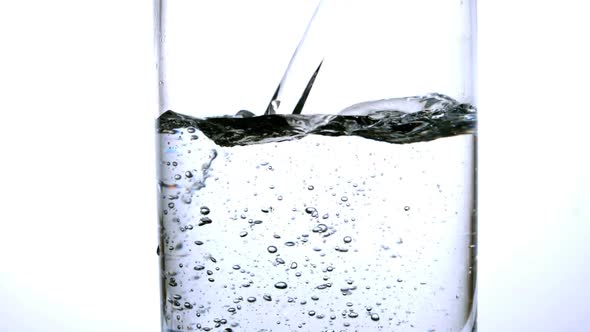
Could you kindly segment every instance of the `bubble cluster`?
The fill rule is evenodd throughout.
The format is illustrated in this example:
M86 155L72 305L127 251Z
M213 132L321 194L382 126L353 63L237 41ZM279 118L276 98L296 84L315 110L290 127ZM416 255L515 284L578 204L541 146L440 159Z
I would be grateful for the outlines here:
M447 234L468 234L470 229L457 226L465 215L456 202L465 189L452 181L441 170L442 165L431 166L432 160L456 170L468 159L453 163L437 154L436 149L414 144L386 145L375 140L325 135L308 135L306 131L299 131L297 140L278 140L277 131L283 124L279 120L272 127L246 127L230 130L233 118L222 118L193 121L186 117L173 120L183 128L167 128L160 133L160 226L158 254L161 264L162 306L163 320L170 331L364 331L458 331L460 327L451 325L467 316L471 266L465 268L465 275L448 276L449 266L463 266L469 259L459 248L471 256L475 244L467 236L460 246ZM350 117L337 124L359 133L367 129L359 117ZM384 114L361 118L379 128ZM239 136L245 144L221 145L215 142L237 140ZM256 135L269 135L259 144L248 143ZM399 127L400 131L419 124L408 121ZM337 132L341 127L325 127L320 130ZM306 119L292 118L304 127ZM204 133L203 120L211 132ZM455 211L462 216L453 219ZM257 125L264 126L264 117Z

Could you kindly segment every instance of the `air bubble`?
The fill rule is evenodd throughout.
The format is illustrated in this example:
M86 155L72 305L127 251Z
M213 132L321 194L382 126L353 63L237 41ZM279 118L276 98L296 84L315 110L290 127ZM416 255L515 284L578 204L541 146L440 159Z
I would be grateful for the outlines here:
M313 191L314 187L313 185L309 185L307 189L311 191L312 189Z
M378 314L376 313L374 313L370 315L371 319L371 320L376 321L378 321L380 318Z
M352 242L352 238L349 236L345 236L343 239L343 240L345 243L349 243Z
M176 174L174 177L175 180L180 180L182 178L180 174Z
M187 178L192 178L193 176L192 172L188 171L187 172L186 170L185 175Z
M358 313L354 312L350 312L348 315L348 317L352 318L356 318L358 317Z
M193 242L195 243L193 244L198 245L203 245L204 244L203 241L197 241L199 240Z
M211 224L212 222L212 220L208 217L205 217L201 218L199 223L198 226L202 226L204 225Z
M275 288L280 289L285 289L287 288L287 284L284 282L277 282L274 286Z
M240 265L236 264L235 266L234 264L232 268L235 270L239 270L241 268Z
M248 302L252 303L256 301L256 298L254 297L248 297L247 300Z
M296 269L298 265L297 264L296 262L292 262L290 266L291 269Z
M314 316L316 314L315 311L312 310L308 312L309 317L310 316Z
M348 197L346 196L342 196L341 199L341 201L345 202L348 201Z
M273 246L269 246L267 249L268 252L271 253L276 253L278 249L276 248L278 247Z
M189 127L188 129L187 127L187 132L190 133L194 133L196 131L195 128Z
M239 234L240 237L246 237L248 234L249 233L245 231L241 231Z
M404 209L404 211L409 211L410 209L410 207L409 206L405 206Z
M270 295L268 294L264 294L263 297L264 300L268 301L272 301L272 299Z
M200 213L204 215L208 215L210 213L210 209L206 206L202 206L200 209Z
M324 224L319 224L311 230L316 233L323 233L327 231L328 230L328 226Z

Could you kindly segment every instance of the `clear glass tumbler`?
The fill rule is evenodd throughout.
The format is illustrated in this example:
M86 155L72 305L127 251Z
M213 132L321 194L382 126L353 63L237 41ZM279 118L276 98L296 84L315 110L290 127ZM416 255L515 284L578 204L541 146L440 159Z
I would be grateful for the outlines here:
M476 331L476 197L475 0L315 1L235 1L155 0L155 26L160 112L157 122L159 256L160 260L162 331Z

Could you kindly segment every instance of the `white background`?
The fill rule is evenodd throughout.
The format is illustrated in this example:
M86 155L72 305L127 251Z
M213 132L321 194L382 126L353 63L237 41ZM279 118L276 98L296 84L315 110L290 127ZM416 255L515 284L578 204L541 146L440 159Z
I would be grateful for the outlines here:
M152 1L5 1L0 4L0 173L3 181L0 196L0 331L159 331L159 314L154 175L153 120L157 107L152 31ZM589 85L588 10L582 1L517 1L497 0L479 2L480 205L479 210L479 331L587 331L590 325L589 286L590 269L585 260L590 252L590 162L587 133L589 107L587 99Z

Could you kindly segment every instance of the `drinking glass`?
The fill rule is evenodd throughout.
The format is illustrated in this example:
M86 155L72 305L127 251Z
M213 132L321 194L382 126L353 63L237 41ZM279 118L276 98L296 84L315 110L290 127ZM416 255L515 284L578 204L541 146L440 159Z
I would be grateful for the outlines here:
M160 109L156 123L159 245L162 331L476 331L476 187L475 0L312 1L233 1L155 0L155 30Z

